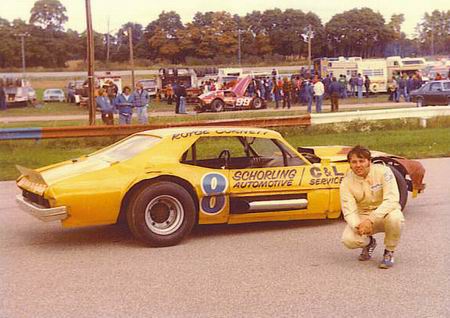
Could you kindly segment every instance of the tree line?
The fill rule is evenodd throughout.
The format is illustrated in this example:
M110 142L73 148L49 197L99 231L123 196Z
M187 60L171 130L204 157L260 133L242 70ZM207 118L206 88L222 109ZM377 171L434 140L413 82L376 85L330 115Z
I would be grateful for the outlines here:
M416 27L417 36L409 40L401 29L404 18L403 14L393 14L388 22L378 13L369 8L361 8L335 14L325 25L315 13L295 9L254 11L243 16L233 15L225 11L196 13L191 22L183 23L179 14L174 11L161 12L156 20L149 22L147 26L131 22L125 24L113 34L103 34L94 32L95 52L95 60L106 62L123 62L129 59L129 38L127 32L128 28L132 28L132 39L135 58L145 60L151 63L236 64L239 50L243 63L276 62L284 61L288 58L306 58L308 54L307 33L309 28L312 32L312 57L359 56L365 58L390 56L392 55L415 56L450 54L450 10L426 13ZM21 67L21 47L20 36L24 36L25 40L27 66L39 67L64 67L68 60L83 60L86 56L86 32L80 33L70 29L64 31L64 23L68 21L65 7L57 0L37 0L30 12L29 22L19 19L9 21L0 17L0 68Z

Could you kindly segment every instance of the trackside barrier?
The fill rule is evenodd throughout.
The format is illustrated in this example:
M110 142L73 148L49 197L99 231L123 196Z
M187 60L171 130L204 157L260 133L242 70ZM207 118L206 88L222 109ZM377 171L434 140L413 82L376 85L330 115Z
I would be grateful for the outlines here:
M56 127L32 128L14 128L0 129L0 140L38 139L57 138L90 137L113 136L123 136L146 130L172 127L201 126L233 126L256 127L287 127L291 126L302 127L319 124L346 122L361 120L367 121L374 120L408 118L420 118L422 126L426 127L426 119L441 116L450 116L450 106L432 106L430 107L375 110L330 113L326 113L297 116L265 118L240 119L202 121L170 123L145 125L112 126Z
M146 130L172 127L201 126L233 126L256 127L277 127L288 126L305 127L311 125L311 117L308 115L284 117L275 117L244 119L213 120L209 121L180 122L174 123L155 124L147 125L106 126L87 126L65 127L22 128L14 128L0 129L0 140L40 139L59 138L88 137L115 136L124 136Z
M426 121L429 118L441 116L450 116L450 106L428 106L430 107L392 109L360 111L327 113L315 114L311 114L311 125L332 123L347 122L358 120L362 120L366 121L373 120L394 119L405 118L419 118Z

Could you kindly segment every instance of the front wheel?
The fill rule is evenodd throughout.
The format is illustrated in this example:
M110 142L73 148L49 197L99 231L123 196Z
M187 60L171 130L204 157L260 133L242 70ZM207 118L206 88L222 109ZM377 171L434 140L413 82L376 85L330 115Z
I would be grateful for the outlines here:
M195 222L195 217L196 209L192 198L188 192L178 184L171 182L160 182L152 184L135 194L127 211L127 222L130 229L134 236L148 245L156 247L170 246L178 244L184 237L190 233Z

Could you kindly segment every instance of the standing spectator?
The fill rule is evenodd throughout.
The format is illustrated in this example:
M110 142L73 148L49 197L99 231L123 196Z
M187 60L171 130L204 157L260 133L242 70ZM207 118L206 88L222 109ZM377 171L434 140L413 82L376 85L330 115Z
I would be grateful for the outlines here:
M409 79L408 77L406 84L407 94L407 100L409 103L410 99L410 93L415 89L414 87L415 83L414 82L413 75L409 75Z
M339 79L340 89L341 87L340 96L342 98L347 98L347 82L346 75L341 74Z
M362 89L364 82L364 81L360 73L358 73L358 75L356 79L356 85L357 89L358 99L361 99L363 97L363 93Z
M179 104L178 113L181 114L187 114L186 109L186 98L187 94L186 89L183 82L181 82L177 87L176 95L177 101L178 106Z
M307 109L308 113L311 113L312 111L312 105L314 93L314 88L310 80L308 80L304 82L304 94L307 104Z
M395 77L396 76L392 76L392 81L388 86L388 90L390 94L389 99L389 101L393 101L397 102L397 81Z
M439 72L437 72L434 80L443 80L443 78Z
M122 93L117 95L117 96L114 103L119 113L119 123L120 125L131 124L132 118L133 97L134 96L130 95L131 91L130 87L126 86L125 86Z
M267 101L271 101L272 82L271 82L269 78L265 78L267 79L264 79L264 83L265 91L266 95L265 98Z
M273 92L275 103L275 108L278 109L279 107L279 102L281 99L281 89L279 86L275 77L274 76L272 82L273 88Z
M98 95L96 98L96 103L97 107L100 111L102 120L105 125L113 125L114 123L113 112L114 114L114 107L112 104L108 95L108 91L104 88L100 88L98 92L99 97Z
M351 92L351 96L354 97L355 97L355 89L357 80L355 75L353 73L349 81Z
M315 76L314 90L314 94L316 105L316 113L321 113L322 111L323 95L324 97L325 89L323 84L320 80L319 81L317 76Z
M264 81L263 79L262 79L258 80L257 81L259 87L260 97L261 98L265 100L266 94L265 90Z
M147 91L143 89L143 84L139 82L136 85L136 89L133 93L133 106L135 107L138 119L139 124L148 124L148 116L147 109L149 102L150 97Z
M0 110L5 110L7 109L6 100L6 94L4 88L2 84L0 84Z
M167 103L169 105L171 105L173 101L173 94L174 96L173 88L172 84L169 83L166 87L166 91Z
M339 107L339 99L341 87L339 83L337 82L336 77L332 77L332 81L330 85L329 90L331 102L331 112L337 112Z
M330 94L329 89L331 82L331 74L328 74L322 81L322 82L324 86L324 98L328 98L328 97Z
M271 73L273 77L275 77L279 74L277 74L277 71L274 67Z
M292 85L291 81L286 77L285 76L283 83L282 89L283 95L283 104L282 108L284 109L286 106L289 110L291 107L291 99Z
M109 97L111 104L113 104L116 97L118 93L118 86L111 80L107 80L106 83L107 96Z
M402 76L400 76L398 80L397 98L396 101L398 102L400 101L400 97L403 96L404 100L407 101L406 88L407 90L407 83L404 77Z
M370 90L370 86L371 82L368 75L365 75L364 86L365 86L366 94L366 98L369 98Z

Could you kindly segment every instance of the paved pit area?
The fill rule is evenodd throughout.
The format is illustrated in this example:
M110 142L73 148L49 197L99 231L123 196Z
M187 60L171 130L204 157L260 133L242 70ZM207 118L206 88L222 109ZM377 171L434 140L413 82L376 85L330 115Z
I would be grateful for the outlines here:
M43 223L19 210L14 200L17 190L14 182L0 182L0 317L282 317L450 317L450 158L422 160L428 172L425 179L427 190L416 199L410 198L405 212L406 227L397 252L395 268L380 271L377 266L383 252L382 235L377 233L379 243L373 260L363 263L357 261L358 251L346 250L339 241L345 224L340 220L324 220L231 225L200 226L178 246L158 249L145 247L133 239L126 229L116 226L106 226L70 229L63 229L59 223Z

